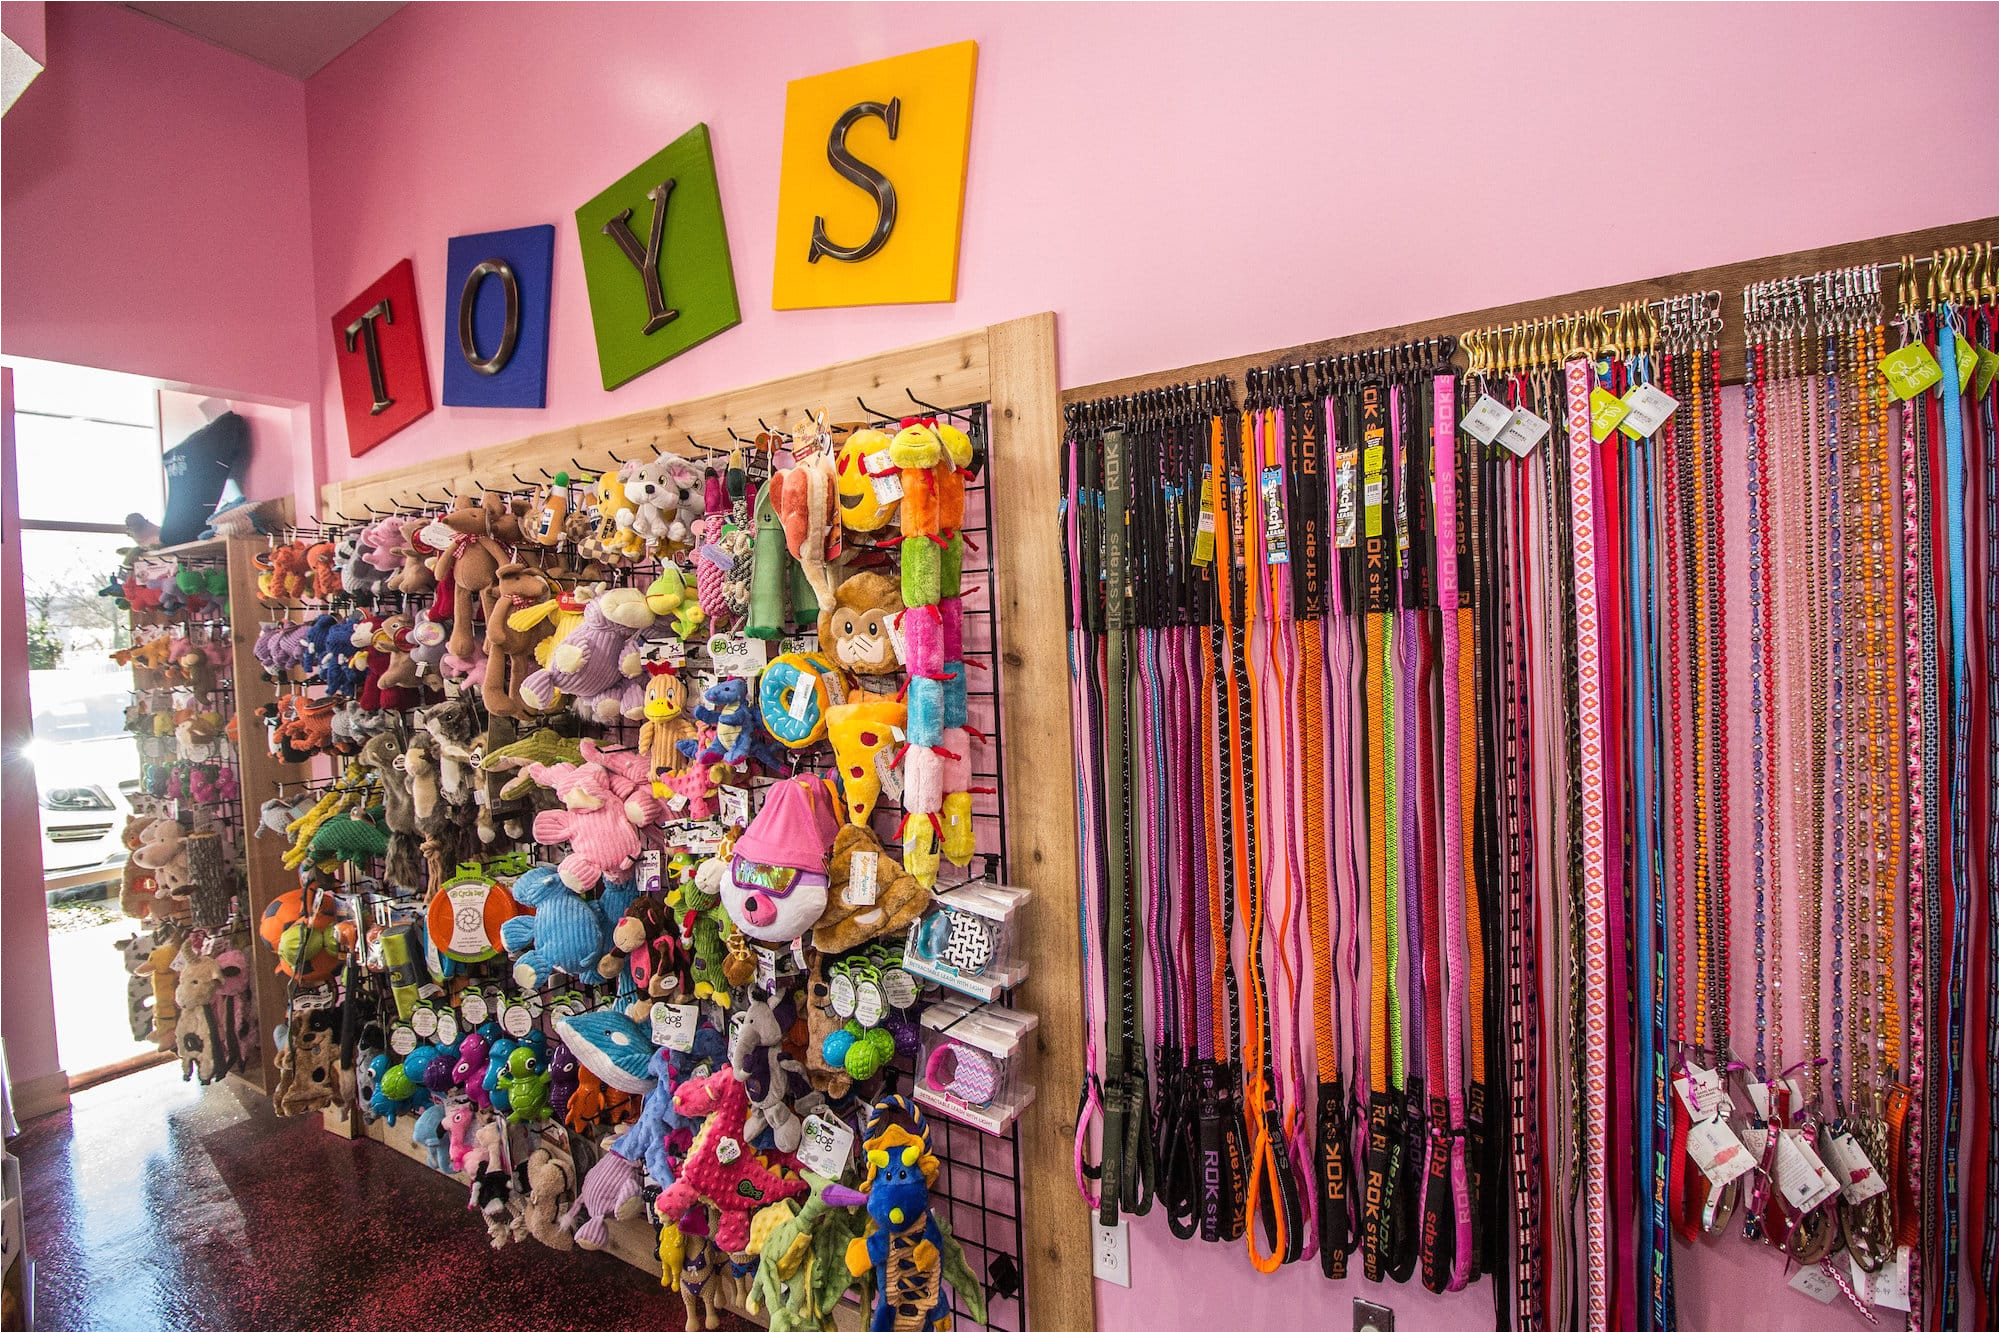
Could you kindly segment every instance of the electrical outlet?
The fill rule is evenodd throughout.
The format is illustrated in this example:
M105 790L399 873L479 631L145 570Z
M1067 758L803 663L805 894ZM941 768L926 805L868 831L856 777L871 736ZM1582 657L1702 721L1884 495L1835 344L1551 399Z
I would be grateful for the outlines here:
M1353 1304L1353 1327L1356 1333L1395 1333L1395 1315L1390 1307L1355 1297Z
M1127 1288L1131 1285L1129 1262L1129 1224L1121 1219L1117 1224L1107 1227L1093 1219L1093 1273L1096 1278Z

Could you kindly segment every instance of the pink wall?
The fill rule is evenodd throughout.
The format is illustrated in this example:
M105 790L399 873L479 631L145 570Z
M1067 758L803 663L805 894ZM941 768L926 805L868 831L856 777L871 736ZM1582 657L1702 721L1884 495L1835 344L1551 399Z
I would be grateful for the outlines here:
M714 5L507 5L410 5L307 83L314 215L315 335L331 475L365 472L743 383L1046 308L1059 313L1065 385L1643 276L1986 215L1997 195L1992 6L1532 6ZM785 80L969 36L982 43L957 304L776 314L768 307ZM559 227L547 412L441 408L359 462L348 458L325 328L330 313L403 256L415 258L434 385L441 370L444 244L451 234L548 221ZM601 390L572 220L574 207L698 119L711 124L745 323L610 395ZM1604 82L1580 74L1644 54L1650 67L1671 73L1673 116L1631 133L1590 129L1606 106ZM1821 53L1922 49L1925 60L1871 62L1867 98L1827 74ZM1907 185L1858 189L1847 166L1893 161ZM1549 143L1549 126L1569 126L1569 157L1519 147ZM1950 115L1934 114L1938 88L1952 88ZM1500 81L1533 95L1493 97Z
M5 118L5 163L0 165L6 280L0 299L0 349L9 354L99 367L199 386L300 401L316 396L318 343L313 337L303 89L300 83L115 5L80 3L47 7L47 68Z
M46 65L45 4L38 0L6 0L0 7L0 29L28 55L39 63Z
M24 750L33 734L26 653L27 624L21 560L11 370L0 368L0 642L9 648L0 654L0 811L0 1035L5 1037L10 1075L19 1098L24 1084L56 1074L58 1068L34 769Z

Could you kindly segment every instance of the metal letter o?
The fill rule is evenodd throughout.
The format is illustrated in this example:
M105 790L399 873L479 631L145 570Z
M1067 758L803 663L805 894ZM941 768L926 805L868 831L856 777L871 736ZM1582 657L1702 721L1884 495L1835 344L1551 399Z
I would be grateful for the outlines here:
M510 360L518 338L520 321L520 296L517 278L510 265L502 259L489 259L475 266L468 275L461 292L458 308L458 330L460 350L468 365L479 374L492 375L499 373ZM497 276L502 283L505 299L505 311L500 343L490 358L481 358L476 345L474 319L477 295L482 281L489 276Z

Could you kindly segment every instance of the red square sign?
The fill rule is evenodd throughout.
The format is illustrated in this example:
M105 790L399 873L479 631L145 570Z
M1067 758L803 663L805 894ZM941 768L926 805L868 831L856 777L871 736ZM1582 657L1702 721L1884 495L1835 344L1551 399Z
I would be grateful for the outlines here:
M433 404L419 321L413 263L405 258L334 315L332 329L351 456L359 457L432 410Z

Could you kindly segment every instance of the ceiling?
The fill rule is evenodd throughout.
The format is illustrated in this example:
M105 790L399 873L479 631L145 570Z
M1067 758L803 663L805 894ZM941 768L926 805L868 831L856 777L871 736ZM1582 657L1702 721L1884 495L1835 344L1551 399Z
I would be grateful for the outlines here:
M272 3L264 0L246 0L236 3L128 3L129 8L299 79L311 76L404 6L401 0L383 3L354 0L327 2Z

